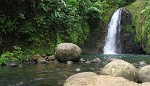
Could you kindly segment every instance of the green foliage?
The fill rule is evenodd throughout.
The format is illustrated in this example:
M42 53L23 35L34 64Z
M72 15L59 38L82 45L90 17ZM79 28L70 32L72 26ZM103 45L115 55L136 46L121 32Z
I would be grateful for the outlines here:
M0 32L2 35L3 39L9 35L10 35L10 37L15 35L14 39L18 41L13 43L15 44L14 45L26 46L33 47L32 45L34 45L34 47L39 47L39 48L47 46L54 49L56 45L57 45L62 42L70 42L78 44L84 44L84 42L88 37L90 32L91 26L93 30L99 26L99 21L102 21L104 14L104 12L107 7L106 5L107 5L105 1L93 0L35 0L31 1L21 0L17 0L13 1L9 0L1 0L0 2L1 6L0 13L0 24L1 24L0 28ZM98 26L94 27L90 25Z
M137 0L103 0L105 1L109 4L111 5L109 6L113 6L117 5L119 7L123 7Z
M22 51L22 49L20 47L16 46L14 46L14 50L12 52L8 52L8 51L3 53L0 57L0 64L4 63L4 64L8 62L17 62L15 61L19 62L23 62L21 61L28 59L31 55L35 53L35 52L30 50Z
M140 44L145 52L148 54L150 54L150 9L149 11L150 7L150 1L148 0L136 0L136 2L128 6L127 7L127 11L128 9L131 13L133 17L133 18L132 20L135 26L134 28L133 26L133 29L136 33L134 36L135 39L134 39L136 43Z
M0 66L2 63L6 63L9 62L12 58L13 54L9 52L7 52L3 53L0 57Z
M47 49L51 53L58 44L64 42L70 42L78 44L82 44L86 41L90 34L90 32L94 31L95 29L99 29L100 25L100 22L105 22L104 18L106 10L113 6L117 5L120 7L132 2L133 0L14 0L1 0L0 3L0 32L1 36L0 39L5 40L12 39L8 37L14 37L13 41L10 41L10 44L13 43L11 46L2 41L1 46L5 45L10 47L16 45L18 45L24 48L27 48L34 49L34 51L38 51L41 53L48 52ZM21 57L22 51L17 48L15 53L21 55L18 56L15 55L17 59L21 60L22 56ZM7 50L9 49L4 49Z
M147 39L142 41L146 42L142 45L146 45L144 46L143 46L146 52L149 53L150 53L150 1L148 0L146 0L145 3L145 8L146 9L142 10L141 14L144 14L145 16L144 20L145 18L144 24L142 28L142 34L143 32L142 36L142 39Z

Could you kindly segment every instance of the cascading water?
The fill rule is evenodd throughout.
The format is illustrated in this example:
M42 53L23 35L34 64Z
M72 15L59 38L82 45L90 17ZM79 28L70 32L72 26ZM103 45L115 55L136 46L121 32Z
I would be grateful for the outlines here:
M121 13L123 8L120 8L116 11L115 12L112 17L108 27L108 32L107 37L105 41L104 52L104 54L117 54L117 50L118 52L117 47L118 49L117 45L117 41L120 41L118 40L120 39L116 40L117 39L117 35L120 31L120 25L121 17Z

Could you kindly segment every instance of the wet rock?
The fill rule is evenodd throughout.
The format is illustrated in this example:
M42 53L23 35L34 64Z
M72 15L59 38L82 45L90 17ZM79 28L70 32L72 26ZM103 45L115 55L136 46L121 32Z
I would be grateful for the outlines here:
M142 67L139 71L139 82L150 82L150 65Z
M46 63L46 58L44 58L40 55L39 54L32 56L30 59L30 60L35 62L38 63Z
M70 64L74 64L72 63L74 62L70 61L65 62L70 65Z
M109 63L103 68L102 68L100 73L103 75L109 75L117 77L123 77L129 80L137 82L138 80L138 72L136 68L134 68L136 67L131 64L123 60L113 60L113 61Z
M43 57L44 58L45 58L49 57L45 54L41 54L39 55Z
M78 68L77 67L76 72L80 72L81 70L82 69Z
M7 63L7 66L14 67L18 67L19 65L15 62L9 62L11 63Z
M121 20L120 25L121 23L121 29L120 34L117 34L117 38L115 39L119 39L121 40L117 42L121 42L116 44L118 45L120 44L121 53L128 54L141 54L145 53L141 45L140 45L134 41L135 34L134 36L133 32L132 27L133 29L132 20L132 16L130 12L129 12L125 9L123 9L121 15Z
M54 61L56 59L55 56L56 55L51 55L53 56L49 56L45 59L48 61Z
M62 43L58 45L56 49L56 52L55 56L57 60L61 62L71 61L75 62L73 61L79 61L79 60L81 56L82 51L81 50L78 46L72 43Z
M54 60L53 63L57 63L56 64L60 62L58 60Z
M92 62L88 60L84 63L89 64Z
M82 62L82 63L86 61L82 58L80 58L80 62Z
M144 66L148 65L146 61L141 61L138 63L140 67L144 67Z
M92 60L91 59L91 63L100 63L101 62L100 58L96 58Z

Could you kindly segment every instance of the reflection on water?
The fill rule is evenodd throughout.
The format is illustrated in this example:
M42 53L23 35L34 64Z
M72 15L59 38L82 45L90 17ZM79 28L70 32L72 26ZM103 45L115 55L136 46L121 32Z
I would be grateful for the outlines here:
M99 69L100 68L99 65L79 63L69 65L65 64L60 64L62 63L57 64L51 63L47 63L49 64L27 65L27 64L22 66L22 68L16 67L17 68L6 67L0 68L0 86L62 86L62 85L66 79L68 77L76 73L79 73L75 70L78 68L80 68L82 73L82 71L90 71L97 72Z
M79 72L75 70L79 68L81 70L80 72L90 71L94 72L98 74L99 74L100 68L102 68L105 64L106 59L117 58L123 59L129 62L134 63L141 61L146 61L149 65L150 61L150 56L148 55L83 55L82 57L85 59L89 59L98 58L96 57L103 59L103 62L101 63L93 63L89 64L83 63L76 63L69 65L62 63L57 64L53 63L41 64L33 64L31 65L27 64L23 64L22 67L18 67L14 68L10 67L0 67L0 86L62 86L62 85L66 79L68 77L74 74Z

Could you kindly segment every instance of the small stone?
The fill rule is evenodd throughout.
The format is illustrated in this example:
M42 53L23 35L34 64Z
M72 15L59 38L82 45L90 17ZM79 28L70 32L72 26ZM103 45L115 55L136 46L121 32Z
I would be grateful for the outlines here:
M69 61L65 62L69 65L74 63L72 61Z
M57 60L52 61L55 63L59 63L59 61Z
M55 56L53 55L51 56L49 56L45 59L48 61L54 61L55 60Z
M44 59L45 58L48 56L46 54L40 54L40 57L41 55Z
M13 62L9 62L11 63L7 63L8 66L13 67L18 67L17 63Z
M88 64L92 63L88 60L84 63Z
M82 69L78 68L77 67L76 72L80 72L81 70Z
M143 67L149 64L146 63L146 61L140 61L139 63L140 67Z
M86 61L82 58L80 58L80 62L82 62L82 63Z
M98 58L96 58L90 61L93 63L100 63L102 61Z
M22 64L19 64L19 67L22 68Z

